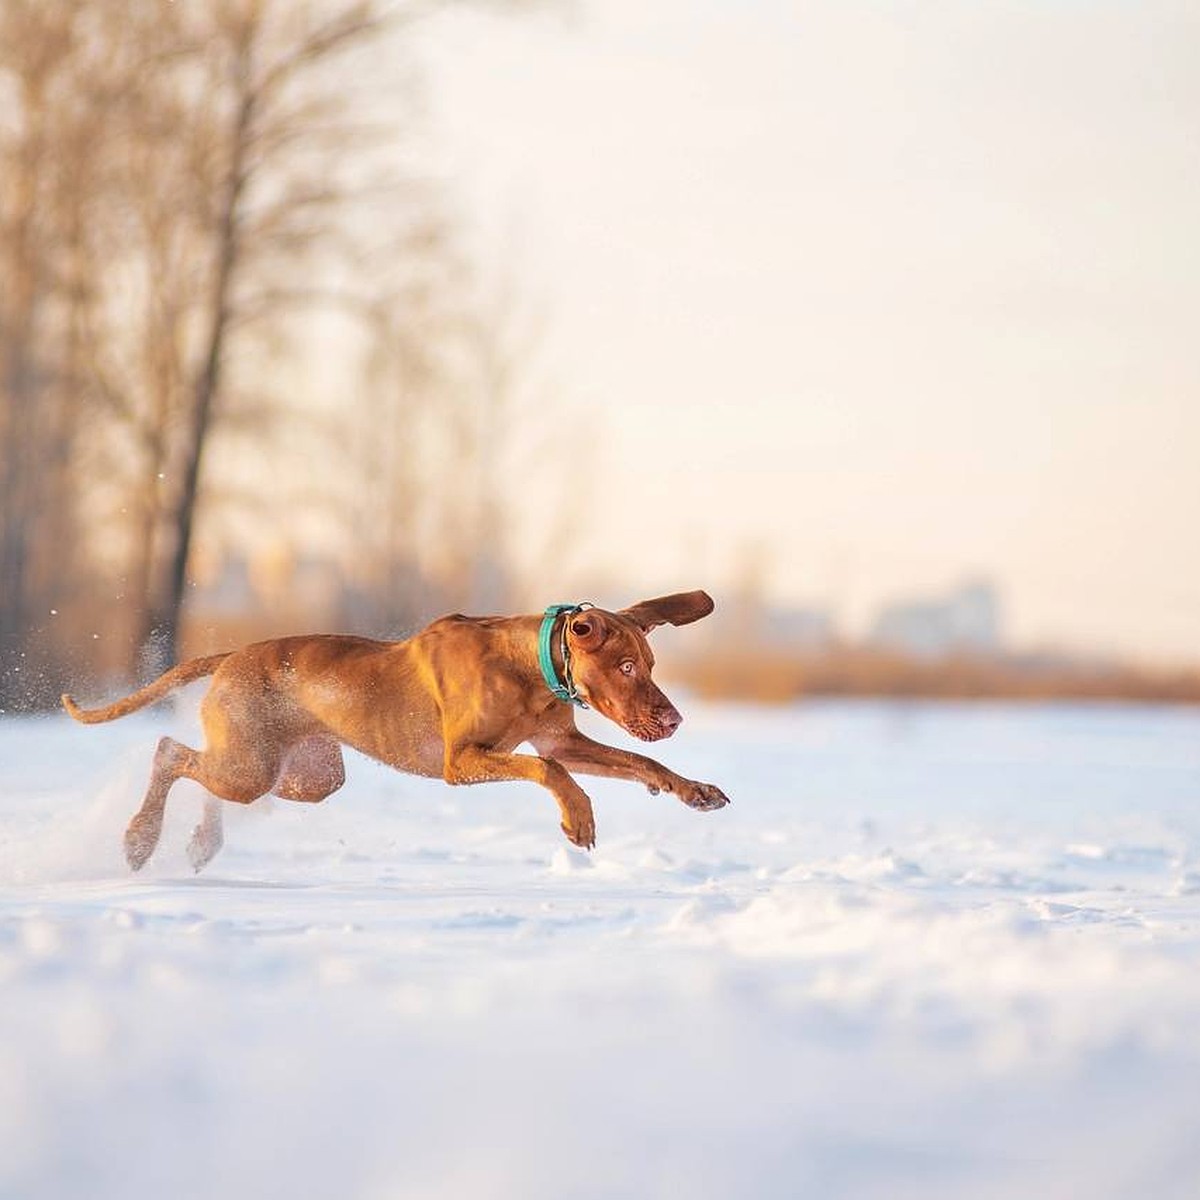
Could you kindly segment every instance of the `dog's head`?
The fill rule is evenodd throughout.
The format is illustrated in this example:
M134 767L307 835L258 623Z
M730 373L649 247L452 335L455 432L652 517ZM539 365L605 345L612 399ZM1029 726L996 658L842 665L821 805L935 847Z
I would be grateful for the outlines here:
M680 713L651 678L654 660L646 635L660 624L685 625L709 615L715 604L704 591L694 591L647 600L615 613L591 607L574 614L568 619L567 640L575 686L586 703L643 741L655 741L672 735L682 721Z

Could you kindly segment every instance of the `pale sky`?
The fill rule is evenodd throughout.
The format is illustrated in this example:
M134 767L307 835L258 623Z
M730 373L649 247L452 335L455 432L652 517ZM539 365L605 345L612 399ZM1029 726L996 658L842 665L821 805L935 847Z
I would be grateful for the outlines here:
M512 275L546 321L542 353L560 395L548 417L589 448L579 549L585 561L645 592L677 585L727 589L752 546L767 556L767 586L776 599L835 604L845 629L859 631L884 599L938 592L968 574L989 574L1003 587L1012 641L1200 661L1200 5L1126 0L835 2L593 0L507 20L473 14L440 19L424 37L434 129L465 219L483 258Z

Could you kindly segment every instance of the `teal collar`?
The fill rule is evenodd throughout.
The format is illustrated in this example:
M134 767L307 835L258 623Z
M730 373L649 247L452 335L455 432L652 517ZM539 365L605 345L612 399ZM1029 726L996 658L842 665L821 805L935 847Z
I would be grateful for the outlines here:
M571 615L582 610L583 604L555 604L545 609L538 636L538 649L539 665L543 679L550 690L558 699L572 703L580 707L587 707L576 689L572 678L567 640L567 620L563 624L560 643L563 661L563 679L559 677L553 662L551 645L554 624L559 616L564 613Z

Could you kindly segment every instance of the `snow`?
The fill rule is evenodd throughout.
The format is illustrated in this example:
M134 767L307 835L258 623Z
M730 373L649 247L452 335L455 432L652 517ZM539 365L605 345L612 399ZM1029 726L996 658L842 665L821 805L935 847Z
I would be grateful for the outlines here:
M190 718L141 716L92 730L58 719L0 721L0 1190L7 1197L471 1197L1007 1197L1190 1200L1200 1187L1200 712L1136 707L811 704L772 710L684 704L685 726L653 751L679 771L724 787L733 806L704 815L628 784L590 779L600 845L587 856L562 840L552 800L527 784L454 789L351 759L348 786L319 807L272 801L227 811L225 851L197 877L183 848L201 809L198 791L177 787L158 854L137 877L121 861L120 832L138 802L157 735L196 736ZM630 745L617 729L589 719L589 732Z

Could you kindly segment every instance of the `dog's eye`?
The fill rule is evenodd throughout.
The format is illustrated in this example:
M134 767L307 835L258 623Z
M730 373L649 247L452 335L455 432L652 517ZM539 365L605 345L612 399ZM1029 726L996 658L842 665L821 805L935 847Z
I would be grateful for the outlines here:
M621 672L626 675L632 675L635 670L635 663L631 660L625 660L620 665Z

